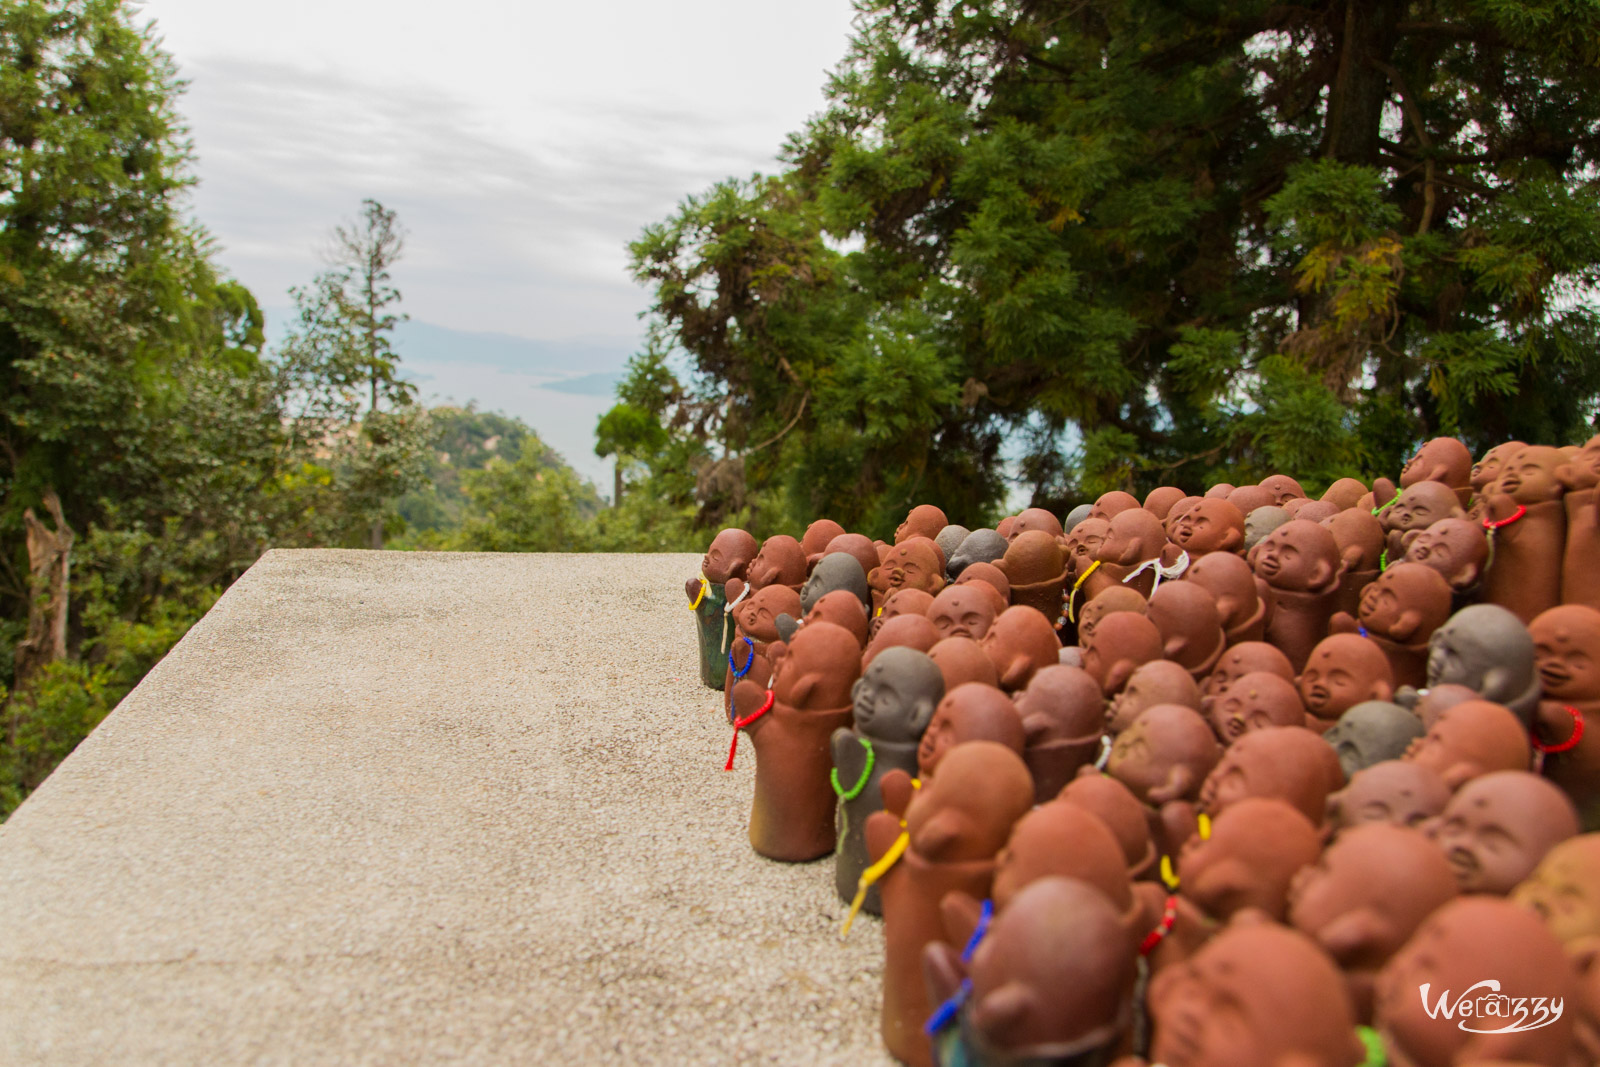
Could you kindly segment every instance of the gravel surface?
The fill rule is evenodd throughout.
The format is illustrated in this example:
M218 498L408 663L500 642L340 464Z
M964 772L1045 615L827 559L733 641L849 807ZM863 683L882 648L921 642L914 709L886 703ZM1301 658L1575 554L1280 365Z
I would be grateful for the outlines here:
M682 585L699 565L691 555L510 555L278 550L267 554L4 826L0 826L0 1063L297 1064L342 1063L889 1063L876 1036L882 926L865 917L842 944L830 861L786 866L755 857L745 837L755 753L742 743L735 773L723 772L730 737L717 694L698 685L693 628Z

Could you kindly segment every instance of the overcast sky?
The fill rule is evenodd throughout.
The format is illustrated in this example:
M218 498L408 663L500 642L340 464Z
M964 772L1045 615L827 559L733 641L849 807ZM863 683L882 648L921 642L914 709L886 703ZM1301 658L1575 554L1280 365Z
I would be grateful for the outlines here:
M354 215L368 195L397 210L412 237L396 276L412 318L458 329L499 331L535 338L637 335L648 294L628 278L625 245L684 198L725 177L772 170L784 137L822 107L826 75L844 55L852 13L849 0L701 0L691 5L645 0L590 0L585 4L483 0L277 0L269 5L200 0L147 0L143 5L191 86L181 103L199 156L194 212L222 244L220 262L269 306L287 306L286 287L307 282L322 266L316 252L333 224Z

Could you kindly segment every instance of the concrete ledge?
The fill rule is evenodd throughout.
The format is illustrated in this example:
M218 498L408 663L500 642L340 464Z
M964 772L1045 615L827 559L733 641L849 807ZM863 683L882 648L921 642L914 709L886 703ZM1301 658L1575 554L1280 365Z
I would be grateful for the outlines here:
M745 839L753 755L744 745L736 773L723 773L729 736L717 695L699 686L683 582L699 565L694 555L495 555L272 551L253 568L0 830L0 1061L7 1063L433 1063L885 1063L876 1030L882 929L868 919L841 945L830 863L786 867L755 857Z

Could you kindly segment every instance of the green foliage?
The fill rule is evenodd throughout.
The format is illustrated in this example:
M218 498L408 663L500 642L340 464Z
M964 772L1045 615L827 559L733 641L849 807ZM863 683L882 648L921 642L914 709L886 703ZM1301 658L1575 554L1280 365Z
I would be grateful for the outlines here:
M479 470L464 472L461 486L472 507L453 546L467 550L507 552L557 552L586 550L585 521L600 511L600 500L592 485L582 481L531 432L523 438L514 462L495 455Z
M737 476L738 494L696 493L697 525L715 527L737 512L784 529L820 513L883 534L908 502L935 500L968 522L993 513L1007 475L1002 444L1041 505L1115 486L1143 490L1162 480L1191 487L1288 468L1312 485L1341 474L1390 474L1420 438L1457 432L1476 450L1509 437L1569 444L1593 434L1600 389L1593 293L1599 270L1600 8L1591 4L1189 5L1113 0L943 4L888 0L862 5L853 46L830 83L831 107L788 141L781 174L725 183L686 202L632 246L635 277L655 288L656 344L688 366L687 403L705 418L661 425Z

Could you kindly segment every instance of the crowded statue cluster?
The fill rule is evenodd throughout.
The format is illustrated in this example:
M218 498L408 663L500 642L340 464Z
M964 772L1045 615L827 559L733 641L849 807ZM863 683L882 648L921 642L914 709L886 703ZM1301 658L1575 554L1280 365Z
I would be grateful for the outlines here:
M1575 1067L1600 1063L1600 722L1600 435L1581 448L1504 443L1477 460L1452 437L1426 442L1394 482L1341 479L1314 496L1287 474L1191 496L1165 486L1143 498L1111 491L1063 516L1032 507L990 529L964 529L931 504L913 508L888 545L819 518L798 538L721 530L685 589L697 621L702 682L723 692L736 764L741 733L756 764L748 840L759 855L793 863L830 857L840 900L883 919L882 1041L906 1064L1212 1067L1449 1067L1490 1062Z

